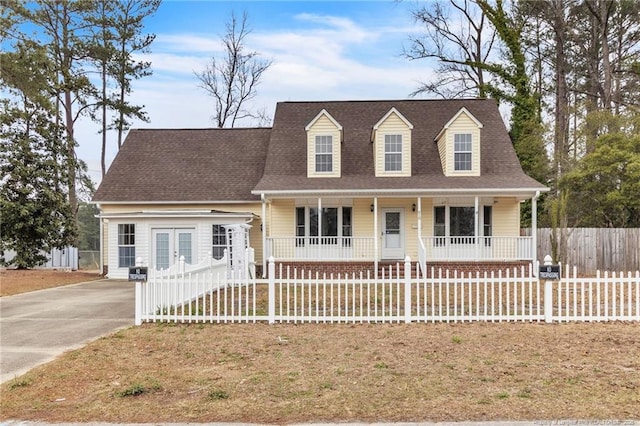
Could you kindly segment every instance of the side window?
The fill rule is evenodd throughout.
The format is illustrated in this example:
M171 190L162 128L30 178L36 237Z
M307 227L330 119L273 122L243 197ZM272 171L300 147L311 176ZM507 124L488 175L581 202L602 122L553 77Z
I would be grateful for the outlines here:
M315 136L315 157L316 172L333 172L333 157L332 136Z
M402 171L402 135L385 135L384 150L385 159L384 162L385 166L385 171Z
M213 225L212 255L213 259L220 259L224 256L224 252L227 247L226 234L226 230L224 226L220 225Z
M446 237L446 206L438 206L434 208L434 237L443 237L441 238L434 238L434 245L439 246L445 245Z
M484 237L492 237L492 206L484 206L483 211L483 233ZM491 246L491 238L485 238L484 241L485 246Z
M454 134L454 171L472 171L472 134Z
M136 256L135 251L135 224L118 224L118 267L126 267L135 266L136 261L135 260Z

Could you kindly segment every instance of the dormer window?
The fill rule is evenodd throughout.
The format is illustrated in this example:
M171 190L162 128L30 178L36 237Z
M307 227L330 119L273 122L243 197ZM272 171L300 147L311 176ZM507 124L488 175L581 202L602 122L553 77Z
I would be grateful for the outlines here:
M324 173L333 171L333 145L332 136L328 135L321 136L315 136L315 159L316 169L315 167L317 173Z
M462 107L443 127L434 139L437 145L443 171L445 176L480 176L481 168L481 151L480 147L481 143L481 131L483 126L466 108Z
M394 171L402 171L402 135L385 135L385 142L384 146L385 154L385 172Z
M472 133L456 133L454 136L454 171L472 171Z
M374 146L374 154L375 174L379 177L404 177L411 176L411 145L413 125L393 106L373 127L372 130L371 140Z
M307 136L307 177L312 178L329 178L340 177L341 173L341 150L342 134L343 128L324 108L305 128Z

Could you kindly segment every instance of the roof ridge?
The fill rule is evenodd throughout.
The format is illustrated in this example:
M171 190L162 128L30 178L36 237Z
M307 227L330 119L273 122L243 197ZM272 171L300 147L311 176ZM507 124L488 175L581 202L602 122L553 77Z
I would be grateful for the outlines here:
M436 98L418 99L413 99L405 98L403 99L373 99L351 100L323 100L301 101L278 101L277 104L282 104L286 103L290 104L299 103L309 104L316 103L320 104L329 103L370 103L393 102L458 102L462 101L466 102L471 101L482 101L495 100L491 98L467 98L445 99Z
M142 131L221 131L244 130L272 130L271 126L267 127L245 127L223 128L164 128L132 128L129 130Z

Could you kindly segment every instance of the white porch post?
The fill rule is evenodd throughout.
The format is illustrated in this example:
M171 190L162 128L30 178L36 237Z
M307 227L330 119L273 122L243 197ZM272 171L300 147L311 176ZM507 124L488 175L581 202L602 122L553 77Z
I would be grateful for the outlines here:
M418 239L421 240L422 219L421 202L421 197L417 197L417 213Z
M262 216L261 219L262 249L262 272L264 277L267 271L267 255L272 256L272 253L267 253L266 234L267 230L266 211L266 198L263 192L261 195L262 207L261 205L262 210L261 212Z
M536 194L532 197L531 228L532 241L531 254L533 266L535 267L537 259L537 200L540 195L540 191L536 191ZM534 268L534 270L537 275L537 272Z
M378 214L377 197L374 197L373 203L374 207L374 213L373 211L374 217L374 274L377 279L378 269L379 250L378 243L379 239L378 232Z
M479 252L480 248L479 221L479 200L478 196L475 196L474 209L474 225L475 247L475 261L479 260L480 254Z
M318 224L318 237L319 247L322 247L323 242L322 241L322 204L320 196L318 199L318 212L317 216Z

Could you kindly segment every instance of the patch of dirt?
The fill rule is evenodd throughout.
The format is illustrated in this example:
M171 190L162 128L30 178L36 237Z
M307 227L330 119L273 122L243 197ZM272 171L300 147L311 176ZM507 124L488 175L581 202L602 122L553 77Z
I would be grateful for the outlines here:
M97 271L70 271L51 269L38 269L24 270L4 269L0 269L0 296L7 296L37 290L100 279L103 277Z
M396 422L584 419L588 420L627 419L640 421L640 323L531 324L495 323L451 324L279 324L145 324L104 337L2 385L0 407L0 420L14 419L53 422L229 422L277 424L316 422Z

